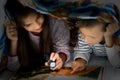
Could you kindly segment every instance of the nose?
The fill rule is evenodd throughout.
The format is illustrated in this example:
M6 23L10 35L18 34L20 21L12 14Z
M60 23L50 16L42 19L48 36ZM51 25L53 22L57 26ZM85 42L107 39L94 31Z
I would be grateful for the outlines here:
M38 29L42 26L40 24L36 22L35 25L35 29Z

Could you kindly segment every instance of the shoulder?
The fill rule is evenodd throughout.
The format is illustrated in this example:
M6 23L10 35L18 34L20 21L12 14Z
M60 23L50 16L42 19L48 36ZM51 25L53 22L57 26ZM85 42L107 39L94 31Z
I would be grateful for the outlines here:
M65 21L61 20L55 18L49 17L50 23L51 24L58 24L65 23L63 22Z

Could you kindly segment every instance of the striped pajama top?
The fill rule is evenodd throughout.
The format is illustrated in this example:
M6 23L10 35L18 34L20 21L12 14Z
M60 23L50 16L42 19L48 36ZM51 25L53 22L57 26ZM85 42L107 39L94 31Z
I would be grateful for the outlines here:
M78 40L74 49L74 60L78 58L81 58L87 61L88 62L90 58L91 53L92 54L96 56L107 56L108 58L108 59L113 66L118 67L120 66L120 58L118 54L116 53L120 52L114 47L116 46L114 46L110 48L107 47L103 44L96 44L92 46L89 45L85 42L84 41L81 36L80 33L78 36Z

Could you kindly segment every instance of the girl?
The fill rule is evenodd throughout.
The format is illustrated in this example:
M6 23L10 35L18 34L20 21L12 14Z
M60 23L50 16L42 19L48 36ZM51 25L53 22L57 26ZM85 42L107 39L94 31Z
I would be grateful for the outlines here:
M11 44L14 44L14 46L17 46L17 49L13 49L16 50L16 56L17 54L20 62L20 63L22 71L29 71L31 70L41 68L39 67L44 66L45 62L49 59L49 56L51 60L55 61L56 65L52 70L54 70L62 68L62 67L66 61L68 61L70 56L69 55L69 31L65 25L66 24L62 21L57 20L50 17L44 14L42 14L36 11L31 8L27 7L22 7L18 9L17 10L14 14L14 18L16 23L17 35L17 39L15 38L13 38L14 40L11 39ZM8 36L13 36L9 34L8 34Z

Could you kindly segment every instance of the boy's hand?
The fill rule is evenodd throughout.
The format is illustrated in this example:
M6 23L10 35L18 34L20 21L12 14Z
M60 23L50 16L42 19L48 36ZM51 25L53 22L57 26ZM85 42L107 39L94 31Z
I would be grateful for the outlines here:
M86 67L86 61L83 59L80 58L76 60L71 63L71 67L72 69L71 73L73 73L84 70Z
M105 41L107 47L112 47L114 43L113 42L113 37L114 33L118 31L120 27L119 27L117 23L112 23L107 26L109 27L106 27L106 31L104 35Z

